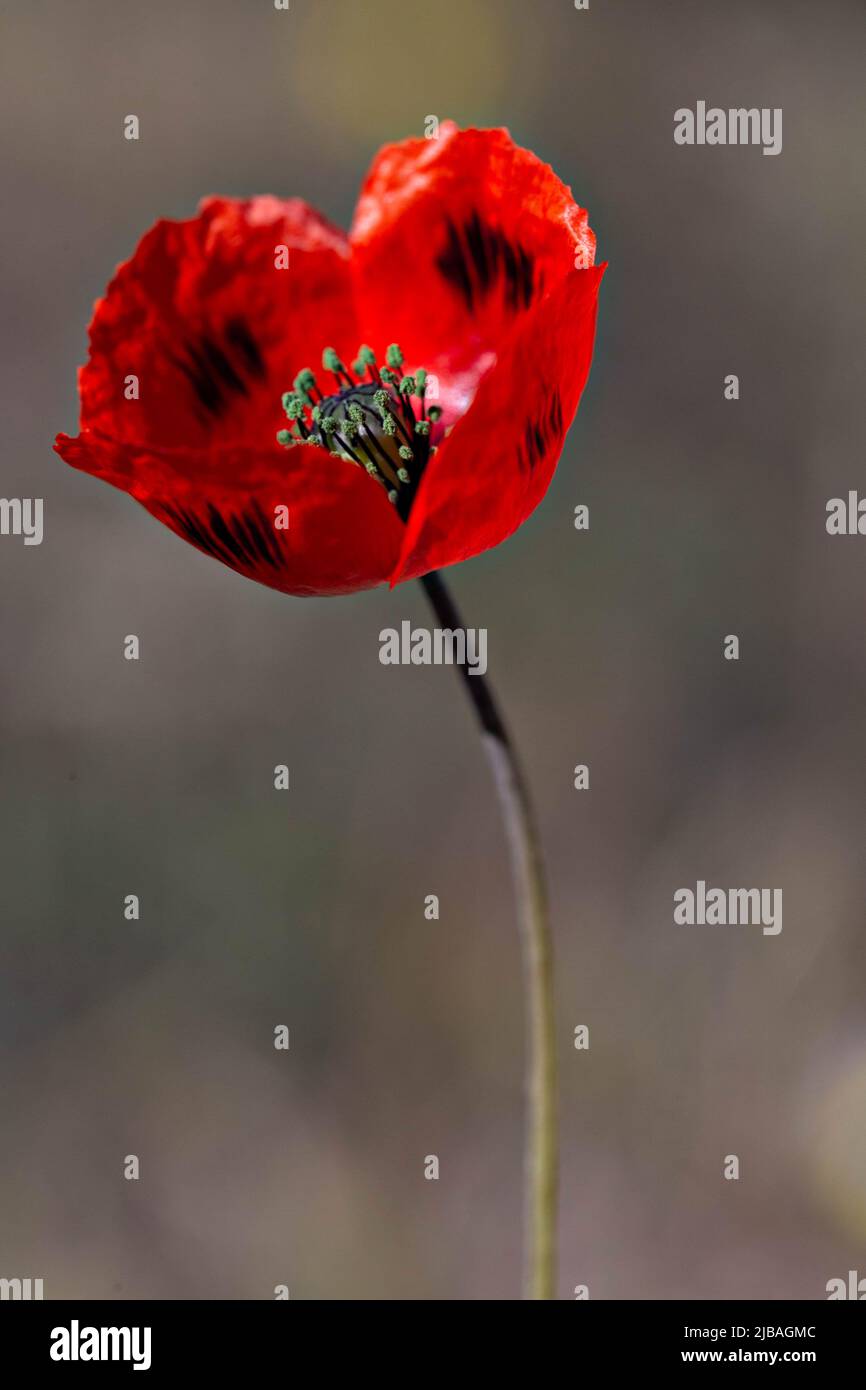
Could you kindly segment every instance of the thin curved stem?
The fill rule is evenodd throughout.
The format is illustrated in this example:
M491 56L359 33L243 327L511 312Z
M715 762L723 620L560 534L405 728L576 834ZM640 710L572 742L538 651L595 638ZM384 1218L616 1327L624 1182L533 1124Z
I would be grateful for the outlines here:
M473 674L465 664L458 668L481 725L483 742L493 770L508 839L516 893L521 940L528 1029L524 1296L531 1299L554 1299L555 1281L558 1141L556 1091L556 1046L552 944L540 842L527 786L512 743L485 675ZM452 630L465 627L458 610L438 571L420 579L441 626Z

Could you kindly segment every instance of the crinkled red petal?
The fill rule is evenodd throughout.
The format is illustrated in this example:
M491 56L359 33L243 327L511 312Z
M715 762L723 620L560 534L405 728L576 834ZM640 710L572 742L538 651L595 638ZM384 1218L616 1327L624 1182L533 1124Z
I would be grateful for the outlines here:
M460 130L451 122L441 124L437 139L411 139L386 147L377 155L362 188L351 232L356 305L363 334L379 352L388 341L399 341L412 365L424 365L440 377L444 405L466 406L477 380L517 326L572 270L593 265L595 242L584 211L548 165L515 144L506 130Z
M598 290L605 266L571 272L524 319L479 385L471 407L432 456L410 515L400 557L391 585L466 559L502 542L531 514L547 490L589 372L594 338Z
M244 440L251 449L266 448L285 421L279 401L301 366L318 366L323 346L333 345L340 353L353 353L357 344L346 237L304 202L263 196L244 201L214 197L204 200L195 219L159 222L144 236L132 258L120 267L104 298L98 301L90 328L90 362L80 372L81 426L115 438L174 448Z
M59 434L54 449L69 463L128 492L183 539L251 579L286 593L305 596L345 594L387 582L398 555L405 530L383 489L358 466L311 444L285 450L277 445L255 451L238 444L208 451L160 449L147 444L116 440L87 429L77 438Z

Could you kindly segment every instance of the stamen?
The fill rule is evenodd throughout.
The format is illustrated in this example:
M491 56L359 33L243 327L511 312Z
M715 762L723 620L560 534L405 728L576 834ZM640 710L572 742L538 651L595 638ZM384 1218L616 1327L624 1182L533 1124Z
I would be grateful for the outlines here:
M370 378L378 384L379 377L376 365L375 355L370 347L366 345L361 345L353 369L360 379L364 376L365 369L369 371Z
M333 347L323 349L322 368L336 379L337 391L330 395L323 394L311 369L303 368L294 380L294 388L283 395L282 404L291 425L277 434L278 443L289 448L312 442L360 466L385 489L405 521L434 447L433 430L443 413L438 406L425 411L427 373L423 367L403 376L404 355L399 344L391 343L385 351L387 365L379 369L372 349L363 343L349 371ZM420 400L420 419L416 418L412 396Z
M329 347L323 351L322 359L323 367L334 374L339 382L343 381L350 387L354 386L354 380L334 349Z

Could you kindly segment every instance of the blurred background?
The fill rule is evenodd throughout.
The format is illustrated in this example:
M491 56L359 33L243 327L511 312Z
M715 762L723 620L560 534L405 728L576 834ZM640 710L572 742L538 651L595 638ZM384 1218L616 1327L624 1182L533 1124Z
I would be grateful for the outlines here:
M347 227L363 172L380 143L423 132L426 115L507 127L572 185L607 261L594 370L547 501L511 542L449 574L468 624L488 627L490 669L530 773L548 856L557 951L563 1125L560 1296L585 1283L592 1298L824 1298L827 1279L866 1269L866 699L866 539L826 536L825 501L863 485L863 6L857 3L626 3L488 0L294 0L283 14L268 0L21 0L1 5L3 495L45 498L45 543L0 539L2 830L0 1276L44 1278L46 1297L267 1298L284 1282L295 1299L506 1299L519 1294L524 1039L519 952L503 834L483 751L453 670L381 667L378 630L429 616L417 585L341 599L291 600L246 581L179 541L124 495L68 468L50 450L56 430L77 431L76 378L93 301L157 216L187 217L206 193L302 195ZM784 108L784 152L674 146L673 112L696 103ZM696 882L784 888L784 929L674 927L673 891ZM121 659L125 634L141 636L142 660ZM273 766L290 765L291 792L273 791ZM726 633L741 637L739 663L721 659ZM141 921L123 920L125 894L141 895ZM590 765L590 791L573 790L574 764ZM142 120L138 144L121 138L128 112ZM590 506L590 532L572 529L576 504ZM723 1180L725 1155L740 1156L740 1182ZM288 1054L272 1047L277 1023L292 1029ZM423 1180L424 1155L439 1155L440 1181ZM723 399L726 374L740 375L741 400ZM590 1026L590 1051L573 1050L576 1025ZM142 1178L124 1181L123 1157L135 1153ZM440 896L440 921L423 917L429 893Z

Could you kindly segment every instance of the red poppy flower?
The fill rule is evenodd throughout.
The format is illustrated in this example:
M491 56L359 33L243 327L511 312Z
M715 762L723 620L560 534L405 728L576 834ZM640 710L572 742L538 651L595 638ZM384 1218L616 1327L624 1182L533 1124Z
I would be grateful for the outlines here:
M54 448L66 461L127 491L180 536L252 579L292 594L335 594L411 579L501 543L528 517L546 491L589 372L601 269L593 267L595 241L585 214L550 168L500 130L460 130L447 122L436 139L412 139L383 148L366 177L349 238L300 200L207 198L193 220L157 222L98 302L90 329L90 357L80 373L81 420L79 436L58 435Z

